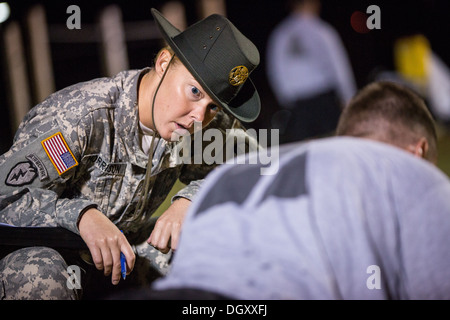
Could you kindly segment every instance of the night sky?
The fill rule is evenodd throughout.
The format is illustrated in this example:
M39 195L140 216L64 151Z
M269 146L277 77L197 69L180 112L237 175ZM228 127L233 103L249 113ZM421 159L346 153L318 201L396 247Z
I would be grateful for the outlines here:
M371 77L376 70L393 70L392 49L393 41L401 36L420 32L427 36L435 53L450 67L450 45L447 44L450 38L450 1L443 0L389 1L369 0L360 0L342 1L322 0L322 18L336 28L340 35L348 52L358 86L361 87L371 80ZM270 118L279 108L268 85L265 69L265 53L267 39L271 31L288 13L284 1L250 0L228 0L226 9L228 18L260 49L261 63L251 76L262 97L263 111L259 119L249 126L256 128L270 128ZM124 22L151 19L150 8L154 7L158 9L165 1L50 1L11 1L12 15L10 19L24 23L24 16L28 8L35 3L44 3L49 25L65 25L69 16L65 9L73 3L81 8L81 27L95 23L99 12L105 5L115 3L121 6ZM98 43L74 44L51 43L51 49L56 89L60 89L75 83L103 76ZM154 55L160 47L160 43L156 41L135 41L127 43L130 68L140 68L150 65ZM350 24L352 14L356 11L364 12L370 4L378 5L381 10L381 29L362 34L355 31ZM6 86L2 85L0 89L0 100L2 115L0 125L2 135L0 149L1 154L10 147L12 135L7 116L8 111ZM198 6L194 0L184 1L188 24L198 21ZM1 57L4 61L3 43ZM75 29L67 32L77 32ZM34 105L40 101L33 101ZM26 47L26 36L24 42Z

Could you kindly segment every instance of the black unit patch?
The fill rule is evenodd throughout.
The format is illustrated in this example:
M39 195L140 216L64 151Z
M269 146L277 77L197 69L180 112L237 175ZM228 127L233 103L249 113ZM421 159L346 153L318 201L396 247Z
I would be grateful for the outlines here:
M38 175L37 170L31 161L27 161L25 162L20 162L15 165L10 171L5 181L5 185L16 187L31 184Z

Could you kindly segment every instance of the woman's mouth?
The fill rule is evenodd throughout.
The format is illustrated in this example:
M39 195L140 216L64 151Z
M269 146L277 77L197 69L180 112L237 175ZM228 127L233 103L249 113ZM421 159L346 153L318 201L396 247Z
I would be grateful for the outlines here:
M183 129L187 130L189 129L185 126L181 124L177 123L176 122L177 128L178 129Z
M175 123L175 128L172 135L172 141L178 141L179 137L181 136L185 136L190 135L190 133L188 127L176 122Z

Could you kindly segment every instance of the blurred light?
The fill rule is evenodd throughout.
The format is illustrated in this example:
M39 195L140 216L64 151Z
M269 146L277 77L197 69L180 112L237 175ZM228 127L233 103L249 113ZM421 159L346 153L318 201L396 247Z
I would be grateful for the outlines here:
M8 19L10 15L10 8L7 2L1 2L0 5L0 23L2 23Z

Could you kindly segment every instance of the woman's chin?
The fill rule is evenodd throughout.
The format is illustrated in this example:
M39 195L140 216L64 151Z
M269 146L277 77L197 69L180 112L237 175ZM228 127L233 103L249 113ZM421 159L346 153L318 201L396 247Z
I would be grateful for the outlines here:
M183 128L179 128L173 131L172 132L168 138L164 140L173 141L180 141L180 139L184 136L189 136L190 134L188 130Z

